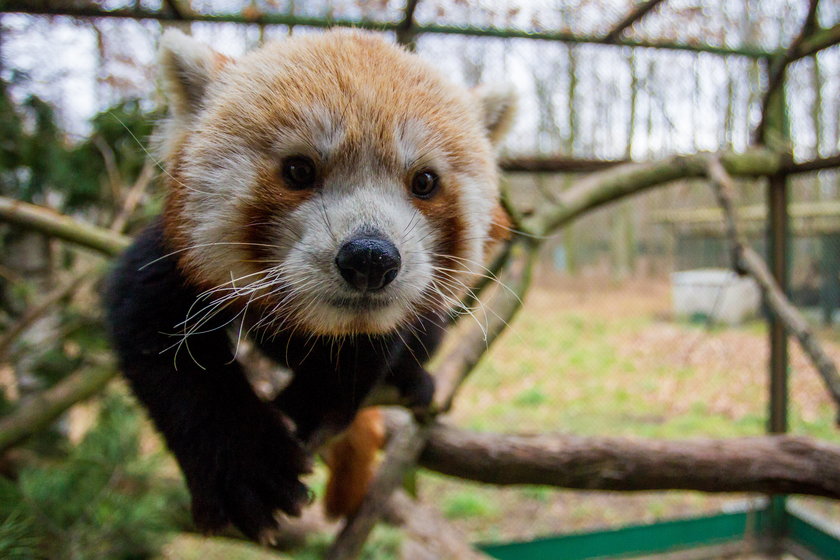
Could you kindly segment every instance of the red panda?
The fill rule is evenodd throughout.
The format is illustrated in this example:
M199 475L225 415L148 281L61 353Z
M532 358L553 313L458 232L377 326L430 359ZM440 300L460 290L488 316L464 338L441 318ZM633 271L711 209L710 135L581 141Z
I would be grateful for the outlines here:
M409 406L424 406L430 402L434 383L423 367L445 328L446 316L480 267L486 250L501 233L495 147L509 123L513 104L511 94L458 87L421 58L370 33L334 31L271 43L234 60L177 31L167 31L162 40L161 63L172 114L162 131L161 150L167 194L163 215L142 232L116 264L106 295L108 325L124 375L177 459L191 493L193 518L200 529L212 533L231 523L252 539L266 540L277 525L276 513L299 514L310 494L299 478L310 469L311 456L326 435L347 428L375 384L396 385ZM236 360L238 341L246 335L267 356L292 370L292 380L271 403L258 399ZM357 470L366 481L371 454L364 451ZM381 434L372 434L369 443L379 446Z

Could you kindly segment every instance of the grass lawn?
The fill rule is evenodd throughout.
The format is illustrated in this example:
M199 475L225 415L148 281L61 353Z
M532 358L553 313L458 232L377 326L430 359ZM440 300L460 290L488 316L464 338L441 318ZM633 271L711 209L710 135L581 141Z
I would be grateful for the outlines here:
M485 431L512 432L564 432L576 434L666 438L728 437L763 434L766 420L768 343L765 328L760 321L738 328L711 327L672 320L669 314L670 296L667 283L592 286L584 280L549 283L544 278L529 292L524 309L472 375L459 396L450 420L461 427ZM559 491L537 487L495 488L422 472L419 479L420 498L438 505L444 514L476 540L506 540L712 512L748 496L715 496L686 492L627 494ZM793 342L791 346L791 431L840 442L840 432L832 425L833 409L819 376ZM840 345L832 341L827 348L835 360L840 361ZM821 510L840 519L840 509L824 503Z

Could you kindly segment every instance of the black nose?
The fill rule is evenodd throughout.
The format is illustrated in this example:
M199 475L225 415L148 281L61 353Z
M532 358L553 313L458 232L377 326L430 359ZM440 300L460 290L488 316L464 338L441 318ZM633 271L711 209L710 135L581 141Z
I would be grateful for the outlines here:
M335 262L343 278L352 286L361 291L374 291L385 287L395 279L401 264L401 256L396 247L390 242L381 238L365 237L353 239L343 244L336 257Z

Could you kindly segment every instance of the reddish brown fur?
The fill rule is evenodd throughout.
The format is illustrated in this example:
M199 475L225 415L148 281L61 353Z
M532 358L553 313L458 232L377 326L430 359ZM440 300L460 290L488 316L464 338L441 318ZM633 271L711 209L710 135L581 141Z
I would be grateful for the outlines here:
M330 471L324 502L325 511L330 518L337 518L354 514L360 506L375 472L377 453L384 445L385 435L382 416L378 408L366 408L359 412L354 421L342 435L331 444L325 455Z

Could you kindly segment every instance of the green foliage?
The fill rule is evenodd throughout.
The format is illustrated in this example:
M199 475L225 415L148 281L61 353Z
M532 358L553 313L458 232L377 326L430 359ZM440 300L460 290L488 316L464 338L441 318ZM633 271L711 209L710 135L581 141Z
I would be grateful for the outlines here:
M35 534L35 521L20 510L13 510L0 522L0 557L9 560L29 560L43 557L38 550L38 538ZM12 486L6 481L0 481L0 486ZM1 489L0 493L4 493Z
M0 80L0 194L31 202L41 200L47 192L61 193L63 200L63 210L73 210L101 203L110 195L103 187L107 178L106 158L112 159L117 172L124 182L129 183L136 179L147 155L143 142L149 137L158 114L144 109L139 100L127 100L98 114L91 121L92 133L81 142L74 144L68 141L67 134L59 127L54 109L46 102L36 96L30 96L21 105L16 105L8 94L8 84Z
M152 476L157 467L157 460L139 455L140 422L137 412L122 395L109 395L103 400L98 422L78 446L71 449L65 460L53 464L23 468L16 484L4 480L0 492L0 545L0 557L6 558L9 551L33 552L20 558L42 557L71 560L147 558L159 549L167 531L174 530L174 522L168 511L177 510L184 497L182 491L159 487Z
M447 497L442 506L443 512L446 517L451 519L460 518L493 517L499 513L497 506L489 502L487 497L478 492L464 490Z

